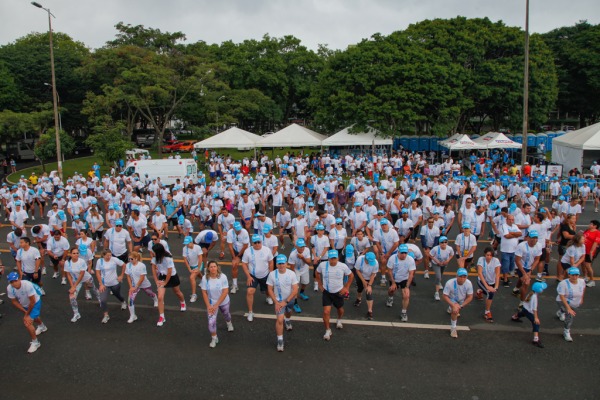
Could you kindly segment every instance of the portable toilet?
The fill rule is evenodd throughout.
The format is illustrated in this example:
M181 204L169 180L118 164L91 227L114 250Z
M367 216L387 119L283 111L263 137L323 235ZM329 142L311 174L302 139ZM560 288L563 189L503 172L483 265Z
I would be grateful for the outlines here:
M549 150L548 141L548 135L544 133L538 133L536 137L536 147L540 148L539 147L542 142L547 152Z
M440 147L439 144L440 138L436 136L432 136L430 139L430 150L433 151L438 152L440 151Z
M527 138L527 147L536 147L536 135L533 133L528 133Z
M517 142L518 143L522 143L523 139L523 138L522 134L515 134L513 137L513 141Z
M393 139L393 150L398 150L401 144L400 142L400 138L398 137L397 137Z
M419 151L427 151L427 153L430 149L430 141L431 137L429 136L421 136L423 137L419 137Z
M410 141L409 137L405 136L401 136L399 140L400 140L400 145L406 150L410 150Z
M558 136L558 133L554 132L546 132L547 138L547 149L548 151L552 151L552 142L554 138Z
M418 151L419 147L419 138L417 137L410 137L409 140L409 150L412 151Z

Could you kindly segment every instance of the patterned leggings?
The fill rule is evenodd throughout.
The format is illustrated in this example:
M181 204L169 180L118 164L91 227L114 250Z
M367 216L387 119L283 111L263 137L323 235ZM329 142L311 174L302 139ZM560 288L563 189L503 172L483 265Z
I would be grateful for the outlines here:
M217 312L216 312L212 315L211 315L207 313L208 320L208 324L209 332L212 334L217 332ZM219 306L219 310L223 315L225 319L226 322L231 322L232 316L231 318L230 309L230 303L227 303L227 304Z
M157 296L152 290L150 286L149 287L143 288L139 288L130 294L129 299L129 307L130 315L135 315L135 309L134 302L136 297L140 290L142 290L151 298L156 302L157 300Z
M72 309L74 313L78 313L78 308L77 297L81 288L85 283L86 287L86 291L88 289L92 291L100 303L100 294L94 283L93 279L89 279L88 281L84 282L80 282L76 288L76 290L73 294L69 296Z

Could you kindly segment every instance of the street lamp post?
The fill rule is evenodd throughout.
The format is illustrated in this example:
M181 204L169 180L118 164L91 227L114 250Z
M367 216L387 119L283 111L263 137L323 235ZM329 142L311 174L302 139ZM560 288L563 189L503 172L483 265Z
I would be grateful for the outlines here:
M217 100L216 120L216 132L218 135L219 131L219 103L221 100L225 98L225 96L220 96Z
M526 0L526 16L525 27L524 72L524 85L523 108L522 144L522 158L521 163L522 169L527 159L528 114L528 95L529 67L529 0Z
M46 9L40 4L36 2L31 2L32 5L36 7L44 10L48 13L49 31L50 58L51 66L51 83L53 95L53 101L55 129L57 160L57 168L60 179L62 180L63 176L62 167L62 161L60 141L60 126L58 108L58 96L56 88L55 66L54 62L53 45L53 34L51 22L51 18L56 18L47 7Z
M59 125L59 130L61 131L63 130L62 125L62 121L60 109L60 97L58 91L56 92L57 96L57 103L58 107ZM52 87L52 85L46 82L43 84L46 86Z

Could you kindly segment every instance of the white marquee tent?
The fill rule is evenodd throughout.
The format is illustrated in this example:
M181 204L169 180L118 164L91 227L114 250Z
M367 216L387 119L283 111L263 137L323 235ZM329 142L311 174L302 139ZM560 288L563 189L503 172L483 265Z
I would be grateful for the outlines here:
M350 133L351 126L340 131L329 137L322 142L322 146L328 146L332 147L339 146L368 146L393 145L393 139L386 139L378 137L377 136L378 131L370 127L367 132L354 133Z
M264 138L255 145L258 147L318 147L322 146L322 143L327 137L302 126L295 124L293 124L269 136Z
M466 135L463 134L458 137L453 136L447 140L439 143L439 145L443 146L451 150L464 150L481 149L486 148L481 145L477 144Z
M552 162L564 165L563 171L568 171L574 168L578 168L581 172L584 166L588 168L596 160L600 159L600 122L596 124L574 131L553 139L552 146Z
M473 141L485 149L496 149L500 148L505 149L521 149L523 145L510 139L500 132L490 132Z
M219 148L255 148L257 143L262 139L262 137L236 127L232 127L216 135L194 144L194 149Z
M446 139L439 141L438 144L443 146L445 144L443 143L448 143L448 142L458 138L462 136L463 135L459 133L455 133L455 134Z

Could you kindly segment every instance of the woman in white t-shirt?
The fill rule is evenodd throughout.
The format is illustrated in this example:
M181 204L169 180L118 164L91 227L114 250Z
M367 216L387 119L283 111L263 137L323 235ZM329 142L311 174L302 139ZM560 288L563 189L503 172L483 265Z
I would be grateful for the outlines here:
M491 312L491 307L494 296L499 287L500 273L501 264L498 258L494 257L494 249L488 246L484 251L484 256L479 258L477 263L478 283L479 287L476 292L476 296L478 300L482 300L485 293L486 296L484 318L486 321L492 323L493 319Z
M87 247L81 246L80 248L76 247L73 248L70 253L70 260L66 261L64 268L70 285L69 294L70 303L74 314L70 322L77 322L81 317L78 309L77 296L82 286L85 285L86 290L91 290L98 299L100 301L99 293L95 285L92 277L88 271L87 262L82 258L80 258L80 253L87 252ZM86 299L91 299L91 294L88 298L87 294Z
M93 239L89 237L87 229L82 229L79 233L79 238L75 243L76 246L81 247L85 246L87 250L80 253L80 257L86 261L88 268L88 272L92 273L92 262L94 258L96 249L96 243Z
M153 246L154 256L151 261L153 269L153 276L157 286L159 319L156 326L162 327L166 321L164 313L164 297L167 288L171 288L178 299L180 303L180 311L182 312L186 311L186 305L184 296L180 289L180 281L175 268L172 255L166 250L162 244L157 244Z
M102 321L102 323L107 323L110 319L107 306L107 301L109 293L112 293L121 303L121 309L124 310L127 308L127 304L121 294L121 282L125 272L124 263L120 260L112 256L111 252L105 249L102 253L102 258L99 258L96 263L96 276L99 283L100 301L100 306L104 314ZM117 267L123 267L121 274L118 274Z
M441 301L439 291L443 289L442 278L445 269L454 256L455 253L451 246L448 245L448 240L447 236L441 236L439 239L439 244L430 250L431 264L434 270L435 276L435 285L434 300Z
M134 305L135 299L139 291L142 290L153 300L155 309L158 305L158 297L152 290L150 281L147 278L147 266L141 262L141 254L138 252L132 252L129 256L129 262L125 268L125 272L130 288L128 296L130 316L128 323L133 323L137 318Z
M556 301L559 307L559 309L556 314L559 319L564 322L564 327L563 336L566 341L572 342L573 340L570 334L570 330L574 319L576 315L576 311L583 303L586 286L585 280L579 278L580 274L580 268L572 267L567 270L568 275L568 279L562 281L558 284Z
M202 293L205 304L207 308L208 328L211 335L211 341L209 345L213 349L219 341L217 334L217 309L223 315L227 324L227 330L230 332L234 330L232 319L229 308L230 304L228 280L226 276L221 272L221 268L216 261L210 261L207 266L206 274L202 277L201 285Z

